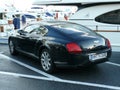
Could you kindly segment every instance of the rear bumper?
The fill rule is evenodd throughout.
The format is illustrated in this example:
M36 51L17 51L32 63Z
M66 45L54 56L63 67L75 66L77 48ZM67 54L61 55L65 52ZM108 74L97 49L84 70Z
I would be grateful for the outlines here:
M56 65L62 65L75 66L86 66L90 64L95 64L102 63L108 61L111 56L111 49L106 50L97 52L95 52L96 54L107 53L107 57L105 58L94 60L90 60L89 58L89 54L90 54L92 53L87 53L75 54L71 54L65 56L68 56L64 58L64 59L56 61L55 62Z

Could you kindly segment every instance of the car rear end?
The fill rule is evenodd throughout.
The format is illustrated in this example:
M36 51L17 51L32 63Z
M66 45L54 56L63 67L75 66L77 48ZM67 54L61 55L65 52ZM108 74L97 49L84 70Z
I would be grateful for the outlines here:
M85 66L83 65L94 64L101 63L109 60L109 59L111 55L111 48L110 41L107 39L100 36L93 37L92 35L92 37L88 36L83 36L82 38L84 39L75 39L79 41L71 42L66 44L66 48L69 54L70 60L69 58L69 62L68 60L69 64L78 65Z
M73 65L78 66L82 66L90 64L95 64L104 62L108 60L109 60L109 59L111 55L111 48L110 41L102 36L85 27L78 24L72 23L65 23L67 24L63 23L65 24L59 24L54 26L59 28L57 30L61 32L63 36L69 39L69 41L67 42L63 42L64 45L63 45L61 49L61 45L59 50L56 50L57 61L55 61L56 65L57 63L62 64Z

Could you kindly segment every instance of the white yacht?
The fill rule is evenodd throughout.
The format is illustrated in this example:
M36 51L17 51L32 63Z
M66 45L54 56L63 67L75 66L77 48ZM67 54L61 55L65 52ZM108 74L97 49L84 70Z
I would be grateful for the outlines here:
M34 2L31 4L36 5L48 5L46 6L53 5L62 5L60 6L66 5L71 6L71 5L73 6L74 5L78 7L78 8L77 12L72 15L69 17L69 21L78 23L86 26L92 29L93 30L97 31L97 33L99 33L104 36L108 38L111 42L111 44L114 52L115 51L120 51L120 39L119 41L120 37L120 0L31 0Z
M78 6L78 10L75 14L70 17L69 16L69 21L78 23L86 26L92 29L93 30L94 30L106 37L111 41L111 46L112 44L113 51L120 51L120 39L119 41L120 37L120 0L34 0L34 4L39 4L39 5L43 4L54 5L76 5Z

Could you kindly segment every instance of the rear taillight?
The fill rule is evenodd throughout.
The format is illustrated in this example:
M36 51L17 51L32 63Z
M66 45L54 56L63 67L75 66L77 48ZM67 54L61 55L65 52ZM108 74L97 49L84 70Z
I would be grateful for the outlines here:
M79 45L78 45L75 43L69 43L65 45L67 46L66 47L69 53L72 53L77 54L82 52L82 50Z
M108 48L111 48L111 45L109 40L107 38L106 42L106 46L107 44Z

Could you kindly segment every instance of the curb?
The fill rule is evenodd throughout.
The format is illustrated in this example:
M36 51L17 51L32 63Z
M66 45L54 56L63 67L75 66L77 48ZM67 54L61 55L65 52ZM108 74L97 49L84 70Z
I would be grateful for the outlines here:
M0 44L8 44L8 39L6 39L0 38Z

